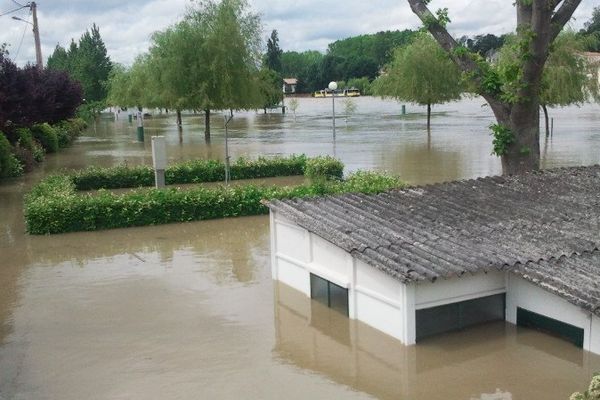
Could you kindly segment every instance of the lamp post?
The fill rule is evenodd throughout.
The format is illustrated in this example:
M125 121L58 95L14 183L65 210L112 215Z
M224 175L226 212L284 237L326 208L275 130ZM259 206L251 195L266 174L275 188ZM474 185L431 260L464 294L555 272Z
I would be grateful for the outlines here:
M29 7L32 13L33 23L20 18L16 16L13 16L12 19L24 22L29 24L33 26L34 39L35 43L36 57L36 64L39 69L43 69L43 64L40 39L38 22L37 13L37 6L35 2L30 2L22 8Z
M332 120L333 134L333 139L335 142L336 135L335 114L335 90L336 92L338 86L336 81L331 81L328 86L332 93L332 110L333 116Z

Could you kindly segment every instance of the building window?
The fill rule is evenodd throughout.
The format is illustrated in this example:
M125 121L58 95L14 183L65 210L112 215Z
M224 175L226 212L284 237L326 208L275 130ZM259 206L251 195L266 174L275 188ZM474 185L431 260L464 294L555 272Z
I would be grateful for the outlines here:
M342 287L311 273L310 276L311 294L311 298L325 305L342 313L347 316L348 314L348 289Z

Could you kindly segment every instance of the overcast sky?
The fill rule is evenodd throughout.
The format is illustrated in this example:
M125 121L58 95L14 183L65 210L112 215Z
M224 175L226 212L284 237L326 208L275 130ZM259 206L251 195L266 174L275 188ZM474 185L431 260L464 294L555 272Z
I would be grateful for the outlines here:
M44 61L49 56L57 43L67 47L72 37L77 40L94 22L100 27L100 32L112 60L129 65L137 55L147 50L151 33L164 28L180 19L189 5L190 0L95 0L39 0L37 4ZM301 50L313 49L324 51L330 42L351 36L385 30L416 28L419 24L417 17L413 15L406 0L249 0L252 8L261 15L265 40L273 28L279 31L280 47L284 50ZM513 30L515 22L513 0L433 0L430 7L434 9L448 7L452 21L449 29L456 36L486 33L500 34ZM0 43L8 42L11 56L19 65L35 61L33 38L30 25L10 18L13 14L26 20L30 18L28 9L0 18ZM590 18L593 7L599 5L599 0L583 0L575 14L575 20L570 24L578 30ZM0 14L18 7L12 0L0 0Z

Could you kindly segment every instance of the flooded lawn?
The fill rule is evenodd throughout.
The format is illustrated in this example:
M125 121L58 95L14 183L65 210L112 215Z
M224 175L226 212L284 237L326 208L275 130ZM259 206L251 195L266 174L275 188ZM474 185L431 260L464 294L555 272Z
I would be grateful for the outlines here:
M72 148L52 157L35 173L0 186L0 399L336 399L567 399L572 391L585 389L592 373L600 370L600 358L552 337L501 322L428 339L416 346L406 347L367 326L349 320L272 281L269 263L269 221L265 216L48 236L26 236L22 216L22 195L45 174L62 168L80 168L88 165L151 164L149 135L162 134L167 137L169 159L173 162L195 158L223 158L222 117L215 116L212 142L206 145L201 127L202 116L186 116L181 137L174 125L174 115L147 120L147 140L143 144L135 142L135 129L122 114L119 122L103 120ZM361 168L386 169L415 184L500 173L500 162L492 155L488 126L492 121L489 111L477 98L434 108L433 129L427 135L423 113L400 118L400 104L362 97L356 101L358 112L345 123L339 118L336 144L331 141L330 102L301 98L295 122L293 115L243 113L235 117L231 145L233 157L296 153L337 155L350 170ZM594 164L600 161L600 105L554 111L554 137L542 141L544 167ZM408 112L424 111L409 105Z

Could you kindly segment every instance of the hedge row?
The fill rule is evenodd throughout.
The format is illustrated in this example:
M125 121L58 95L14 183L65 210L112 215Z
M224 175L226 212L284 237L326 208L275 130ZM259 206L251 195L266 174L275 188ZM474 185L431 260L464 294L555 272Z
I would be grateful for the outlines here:
M321 175L331 178L341 179L343 174L343 165L340 161L328 156L324 157L308 158L304 155L293 155L289 157L259 158L255 160L250 160L246 158L239 158L230 166L231 180L300 175L305 174L305 168L309 177ZM123 165L107 168L92 167L70 174L77 190L111 189L120 188L130 188L154 185L154 170L148 166L129 166ZM168 166L165 172L166 185L208 182L217 182L225 179L225 166L223 162L216 160L196 160Z
M135 190L129 193L119 195L101 189L95 194L78 194L74 183L70 176L60 175L49 177L36 186L26 197L24 210L28 233L36 234L48 234L78 231L85 231L211 219L217 218L263 214L268 212L267 206L262 205L261 200L316 196L351 192L376 193L393 188L401 187L402 183L396 178L388 175L369 172L356 172L343 181L339 180L330 181L320 180L310 184L290 187L248 185L244 186L206 188L202 187L186 190L175 188L160 190L153 189Z
M52 125L45 123L33 125L31 128L14 128L9 132L4 133L0 131L0 178L18 176L25 172L31 171L36 164L43 161L46 153L51 153L56 152L60 148L69 146L81 133L85 129L86 125L84 121L80 119L71 119Z

